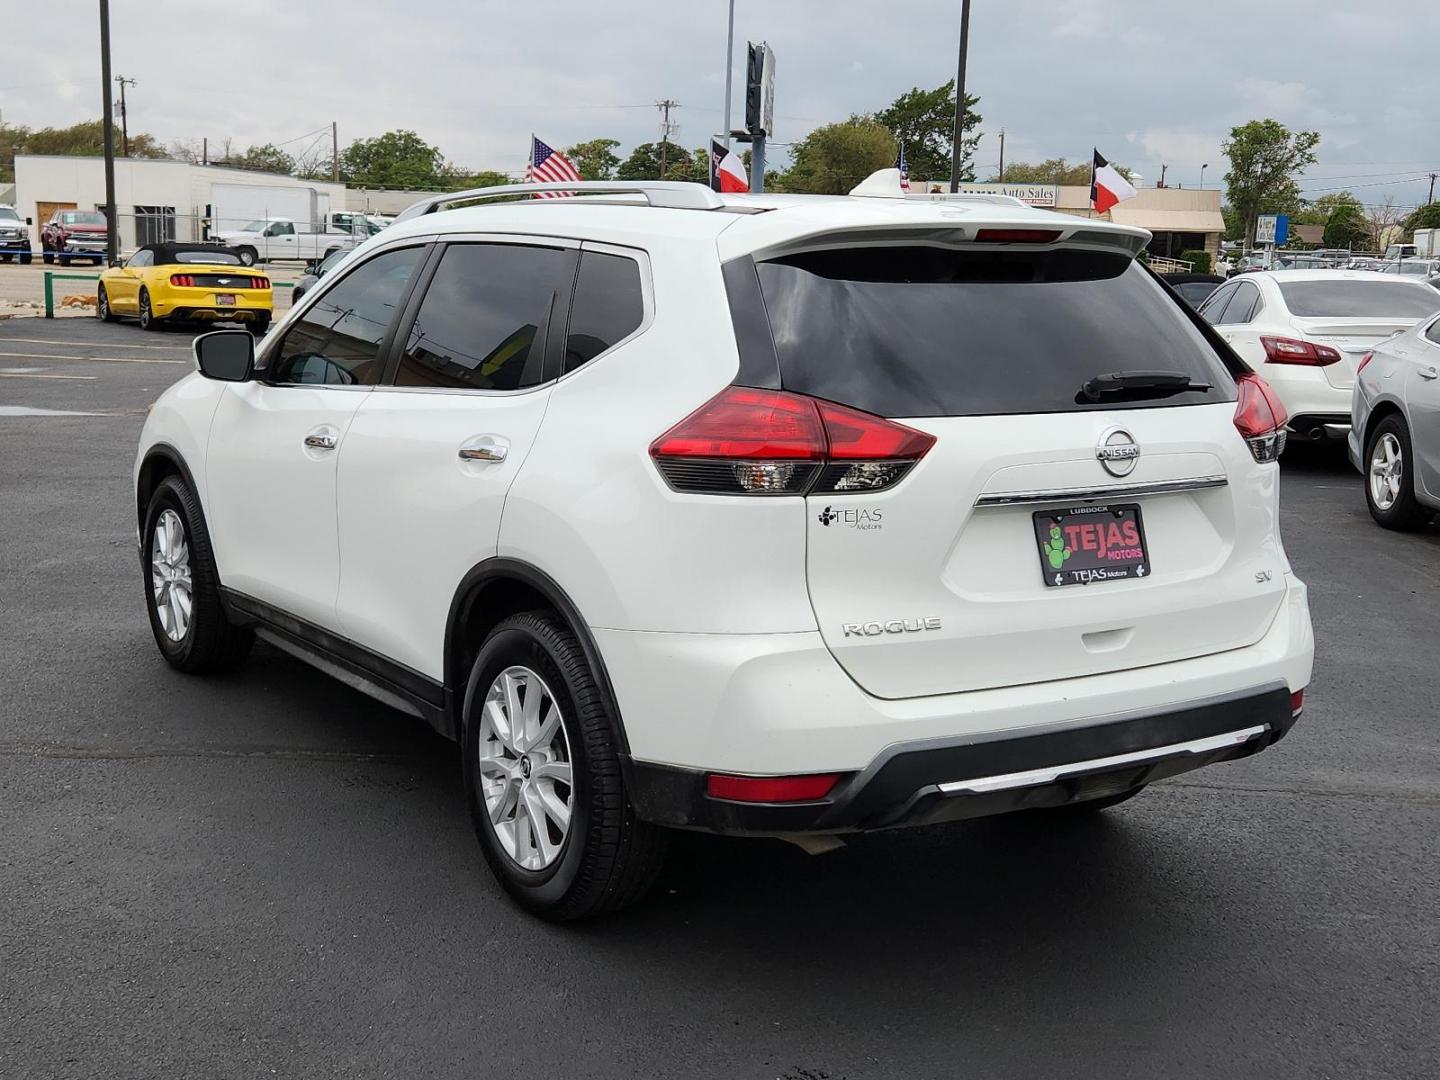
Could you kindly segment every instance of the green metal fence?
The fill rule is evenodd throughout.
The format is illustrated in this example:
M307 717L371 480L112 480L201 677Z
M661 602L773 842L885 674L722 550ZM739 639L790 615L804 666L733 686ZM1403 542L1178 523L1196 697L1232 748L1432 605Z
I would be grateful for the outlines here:
M75 280L98 281L100 275L94 274L59 273L47 270L44 274L44 296L45 318L54 319L54 299L53 280Z

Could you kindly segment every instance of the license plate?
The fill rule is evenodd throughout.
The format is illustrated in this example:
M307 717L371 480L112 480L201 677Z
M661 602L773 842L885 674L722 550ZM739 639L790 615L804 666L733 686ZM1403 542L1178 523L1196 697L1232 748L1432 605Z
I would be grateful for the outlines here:
M1152 572L1147 553L1139 505L1088 506L1036 512L1033 521L1043 579L1046 586L1053 587L1144 577Z
M216 303L220 306L232 306L236 304L236 294L216 294Z

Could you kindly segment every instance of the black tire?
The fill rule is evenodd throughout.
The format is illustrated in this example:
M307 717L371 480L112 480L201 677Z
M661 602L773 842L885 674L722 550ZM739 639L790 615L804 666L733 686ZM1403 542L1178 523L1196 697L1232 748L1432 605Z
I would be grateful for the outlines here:
M68 254L60 253L57 256L58 262L61 267L69 267L71 264L71 258Z
M157 331L162 329L164 320L154 315L148 290L142 287L139 294L138 307L138 314L140 329L147 331Z
M1371 516L1381 527L1399 531L1409 531L1422 527L1429 519L1430 513L1417 502L1414 491L1413 460L1412 444L1407 425L1403 417L1397 413L1383 418L1368 435L1363 461L1365 498ZM1390 506L1383 508L1377 504L1371 475L1378 469L1374 458L1386 439L1397 453L1394 468L1399 490Z
M232 669L245 659L253 645L253 631L229 623L221 603L218 578L207 528L197 499L184 480L172 475L161 482L153 493L145 514L143 574L148 618L156 643L167 663L181 672L202 674ZM155 578L156 525L167 510L179 517L188 554L191 606L188 629L178 640L172 638L163 624L157 605Z
M1145 790L1147 785L1142 784L1131 789L1114 794L1084 801L1040 809L1035 812L1059 818L1086 817L1128 801Z
M243 246L237 249L237 253L243 265L248 266L255 266L258 260L258 252L253 247L247 246Z
M251 319L247 324L247 326L255 337L259 337L263 335L267 332L271 322L270 317Z
M465 698L461 741L465 782L474 827L487 863L506 891L520 906L549 921L568 921L612 912L642 899L662 867L668 835L665 830L637 819L625 793L616 718L612 716L578 641L566 625L550 612L529 612L507 618L489 634L472 668ZM572 778L569 829L553 862L542 869L526 869L506 852L490 819L480 781L481 715L490 688L505 670L519 665L540 676L560 709Z
M19 255L18 260L20 265L30 265L33 260L32 254L28 252L24 252Z
M49 265L54 264L54 254L50 251L47 250L42 253L42 260L44 264Z
M15 257L13 254L7 253L5 254L0 254L0 263L9 264L12 262Z
M96 317L103 322L115 322L119 319L110 308L107 290L101 284L97 289Z

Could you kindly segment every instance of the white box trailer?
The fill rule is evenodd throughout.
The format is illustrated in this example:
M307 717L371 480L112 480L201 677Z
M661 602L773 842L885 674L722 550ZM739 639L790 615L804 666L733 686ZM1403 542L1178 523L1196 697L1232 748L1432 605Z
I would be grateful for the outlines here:
M239 230L252 221L269 218L284 218L293 221L299 232L325 232L330 212L330 194L309 187L232 183L216 183L212 185L209 212L209 230L211 234Z
M1440 229L1415 229L1414 237L1415 252L1417 256L1429 258L1440 257Z

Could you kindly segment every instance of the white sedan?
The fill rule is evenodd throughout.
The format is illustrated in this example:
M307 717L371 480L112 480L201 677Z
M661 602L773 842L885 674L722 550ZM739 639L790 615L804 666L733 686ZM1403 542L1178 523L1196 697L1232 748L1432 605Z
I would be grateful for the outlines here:
M1209 297L1198 311L1242 358L1274 388L1289 415L1288 427L1295 437L1310 440L1347 438L1351 424L1351 397L1358 361L1377 344L1440 310L1440 293L1417 278L1386 276L1361 271L1297 270L1248 273L1230 280Z

